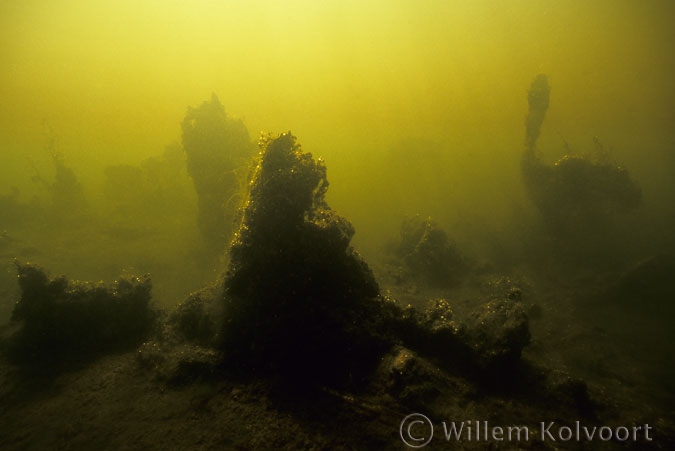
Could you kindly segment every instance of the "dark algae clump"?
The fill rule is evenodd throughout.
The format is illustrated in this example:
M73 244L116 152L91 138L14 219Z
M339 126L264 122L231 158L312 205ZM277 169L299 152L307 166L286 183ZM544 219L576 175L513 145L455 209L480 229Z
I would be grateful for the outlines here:
M543 74L539 74L534 79L528 91L528 104L529 108L526 120L526 148L529 153L534 151L536 143L539 137L544 119L549 106L550 98L550 88L547 76Z
M544 164L538 155L536 145L549 104L550 88L546 75L540 74L533 81L528 92L529 110L526 121L526 145L521 164L523 179L531 199L540 213L553 245L554 253L563 266L572 267L580 265L598 268L604 267L621 259L622 243L626 231L622 227L622 222L641 205L642 197L641 189L624 167L611 163L606 152L596 137L595 144L600 154L596 159L569 153L550 166Z
M328 183L323 162L302 151L293 135L286 133L274 138L265 135L261 141L261 155L253 176L241 226L232 243L230 267L224 283L224 318L222 342L226 365L253 374L278 377L293 384L325 384L360 383L359 377L366 377L373 366L394 344L402 343L443 362L444 366L467 366L481 371L501 368L519 361L522 348L529 343L528 321L518 299L492 301L476 310L474 319L460 327L455 326L449 304L444 300L433 303L421 314L409 306L403 309L394 301L380 295L379 288L368 266L350 245L354 230L350 223L330 209L325 200ZM416 242L406 255L433 283L452 276L459 262L445 235L426 221L410 224L412 237L405 237ZM429 273L435 263L443 273Z
M242 174L246 171L248 162L254 153L254 146L242 121L229 118L215 93L211 99L194 108L189 108L182 123L182 143L187 159L187 170L193 181L198 200L198 222L206 243L215 253L220 254L231 237L234 228L236 209L233 209L231 200L238 195Z
M398 450L420 448L472 451L485 449L639 451L675 450L675 201L675 31L675 1L318 1L77 1L0 1L0 451L87 450Z
M56 367L80 362L105 353L130 349L136 346L149 335L157 318L157 312L152 310L150 277L132 277L122 278L109 287L95 283L70 281L63 276L52 278L40 268L31 264L17 264L18 278L22 296L13 310L11 321L18 326L8 341L8 354L13 361L33 366L39 366L45 372L51 363Z
M227 362L247 371L263 374L277 374L291 378L343 381L375 357L386 345L381 324L377 324L378 286L369 268L349 243L355 231L350 223L330 209L324 198L328 185L324 163L303 151L290 131L277 137L265 136L260 141L261 153L251 183L242 222L231 247L231 262L225 282L223 346Z
M560 368L532 363L532 353L548 349L541 342L541 323L527 316L539 300L524 279L514 279L468 265L445 231L433 221L416 216L404 222L390 265L403 265L408 275L382 290L369 266L352 246L354 227L327 205L326 196L329 185L325 163L306 153L290 132L276 136L263 135L243 201L241 220L230 245L228 271L215 282L190 295L167 315L152 308L150 278L126 277L111 286L52 278L32 264L17 265L21 296L12 313L12 326L3 330L3 348L10 363L38 374L48 372L53 386L75 387L70 395L79 415L74 427L87 428L120 418L119 411L94 410L104 395L112 407L132 397L143 401L124 406L124 417L152 436L152 446L192 449L197 442L223 448L266 449L271 442L292 449L318 445L327 448L388 448L401 442L395 434L406 415L419 411L432 418L528 425L531 435L542 419L563 423L571 418L594 424L616 418L617 412L597 387ZM643 290L642 283L661 283L673 262L661 259L626 274L614 291L628 295ZM90 444L97 435L67 426L59 433ZM554 326L565 326L566 317L547 304L545 313L562 317ZM668 441L668 420L656 419ZM1 396L21 406L21 394ZM14 433L12 440L20 446L22 438ZM557 306L568 315L570 305Z
M400 241L395 244L393 251L394 256L401 259L407 271L412 278L417 279L421 282L436 287L448 287L458 284L468 268L464 259L445 231L430 218L424 218L417 215L406 219L402 222L400 232Z

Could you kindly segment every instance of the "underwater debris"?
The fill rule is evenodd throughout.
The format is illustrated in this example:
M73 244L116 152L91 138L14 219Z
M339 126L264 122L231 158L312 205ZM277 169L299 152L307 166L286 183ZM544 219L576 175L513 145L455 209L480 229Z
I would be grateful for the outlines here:
M187 170L193 181L198 199L198 215L199 225L207 245L216 252L220 253L231 236L235 226L236 210L227 206L227 201L238 193L240 185L239 173L247 169L250 159L254 156L255 148L242 121L233 119L227 116L223 106L214 93L211 100L203 103L197 108L189 107L182 124L182 143L187 159Z
M477 306L462 320L456 319L450 302L444 299L432 299L421 313L409 306L402 312L394 309L395 314L390 314L389 322L404 345L415 351L441 363L444 367L486 376L496 371L508 371L519 363L522 351L530 342L529 320L523 304L519 298L507 295L491 299Z
M46 187L51 197L52 202L51 209L51 213L54 217L53 219L67 224L80 222L82 216L86 214L89 207L85 197L83 188L72 168L66 165L64 156L58 149L56 133L45 119L43 122L43 132L47 141L45 146L47 151L51 157L55 172L55 180L51 183L43 179L39 174L33 165L36 174L33 178L34 181Z
M400 241L394 251L395 255L402 260L411 276L436 287L447 287L455 285L459 282L461 277L466 271L466 263L456 248L451 242L445 231L430 218L423 219L420 214L406 219L402 222L400 232Z
M60 218L64 219L83 214L87 211L88 206L83 189L77 177L74 172L70 167L66 166L63 157L56 152L53 156L53 160L56 172L55 175L55 180L50 186L55 214Z
M303 152L290 131L277 137L265 136L260 141L262 152L251 183L249 197L241 226L232 243L230 266L224 282L224 320L222 332L222 346L226 366L248 373L277 376L288 382L301 385L359 383L390 348L401 342L417 351L444 361L446 365L460 364L492 370L507 361L512 364L529 340L527 318L516 299L504 305L495 300L477 318L473 334L455 325L450 303L441 299L436 301L421 315L411 306L402 308L394 301L379 294L379 288L369 267L349 244L354 231L350 223L331 210L324 198L328 185L324 163ZM201 314L197 314L196 324L201 324Z
M550 89L547 76L543 74L539 74L534 79L528 91L528 101L529 109L526 121L526 147L529 151L533 151L539 136L544 119L549 106L550 96Z
M462 340L472 349L472 360L477 367L485 370L499 367L503 368L514 364L519 361L522 350L530 341L529 321L522 303L511 299L495 299L483 304L473 311L462 330Z
M53 181L42 177L34 167L36 173L31 180L44 190L48 200L44 203L36 197L27 202L22 200L19 188L12 186L10 194L0 194L0 228L18 229L31 229L42 225L46 222L55 227L80 227L89 221L92 214L90 206L86 199L84 190L73 169L66 165L64 158L60 153L54 151L51 155L56 177Z
M184 151L179 144L174 143L167 146L162 154L145 158L139 165L119 164L107 166L104 171L103 191L105 202L105 219L109 222L118 223L114 226L130 227L129 218L134 218L133 224L157 226L177 217L194 217L196 200L193 183L187 173Z
M139 346L136 356L136 363L141 369L150 373L154 379L172 386L181 386L200 381L216 379L220 374L218 370L222 357L216 349L209 347L204 347L190 343L167 343L163 341L154 339L143 343Z
M439 368L410 349L400 346L395 346L383 359L382 363L377 371L376 378L382 380L381 384L388 393L407 406L426 410L434 399L438 397L442 389L447 383L447 378Z
M615 232L624 215L638 208L641 203L641 190L625 168L609 163L606 153L596 161L582 156L565 155L552 166L544 165L536 154L536 143L549 103L550 88L546 76L541 74L535 78L528 92L529 111L526 122L526 146L521 163L521 172L529 195L541 215L549 234L561 253L571 263L590 262L602 256L613 255L612 250L617 248ZM596 148L600 145L596 137L595 144Z
M217 346L222 328L222 303L218 301L222 298L222 284L215 284L206 287L193 293L172 312L168 319L169 326L184 340L191 341L203 346Z
M263 136L260 142L261 155L250 185L250 192L240 229L236 234L230 252L230 266L225 280L223 346L227 363L241 370L311 380L343 382L371 364L390 344L383 327L382 316L379 312L378 286L369 267L349 244L354 231L350 223L329 208L324 198L328 183L323 162L302 151L291 132L275 137Z
M213 283L192 293L169 314L156 330L152 337L138 348L136 356L139 367L151 374L154 379L176 386L222 377L222 354L219 349L223 319L222 306L223 283Z
M151 308L151 282L149 277L131 277L118 280L110 287L95 283L69 281L63 276L52 278L41 268L30 263L22 264L16 263L21 296L12 313L11 321L19 325L9 338L7 345L8 355L13 361L30 365L59 364L82 361L103 353L126 349L136 345L151 332L158 313Z

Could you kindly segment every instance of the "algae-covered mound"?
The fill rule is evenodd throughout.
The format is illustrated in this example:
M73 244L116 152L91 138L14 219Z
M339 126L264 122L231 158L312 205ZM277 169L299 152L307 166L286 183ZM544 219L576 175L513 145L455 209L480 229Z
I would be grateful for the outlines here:
M349 244L354 232L350 223L330 209L325 200L328 184L324 163L303 152L290 132L274 138L266 135L261 141L260 159L253 176L241 226L233 241L229 271L224 282L222 343L226 366L250 374L279 377L298 385L360 383L394 344L403 343L440 361L446 366L461 365L483 369L500 367L519 358L521 349L529 342L528 318L510 307L499 310L498 315L480 313L482 321L488 317L508 323L507 328L493 327L493 334L476 326L467 329L454 323L450 306L445 300L437 302L420 315L413 307L400 308L395 301L380 295L378 285L369 267ZM456 260L445 255L449 245L446 240L416 237L423 254L434 256L441 251L443 264ZM201 306L195 315L179 314L177 318L199 330L204 323Z
M261 155L250 185L250 191L241 226L232 243L230 267L225 281L223 343L227 363L243 371L307 380L312 379L342 381L358 375L354 373L366 367L389 344L383 333L378 286L369 268L349 243L355 231L350 223L330 209L324 198L328 185L324 163L303 152L290 131L277 137L265 136L260 141Z
M430 218L425 218L417 215L404 220L401 226L400 241L396 246L395 253L404 263L411 276L436 287L447 287L457 284L462 276L466 271L466 263L444 230Z
M597 159L568 153L551 166L545 165L536 153L536 144L549 105L550 89L546 75L540 74L533 81L528 92L529 111L526 121L526 146L521 164L524 183L534 204L539 211L552 239L557 245L560 254L574 264L600 259L615 260L616 248L620 247L621 239L618 235L619 229L627 214L637 209L642 203L642 191L625 168L610 161L607 153L596 137L595 145L601 155Z
M157 315L151 308L151 283L149 277L141 278L134 277L119 280L111 287L93 283L68 281L64 276L52 278L39 267L32 264L17 264L19 286L21 290L21 297L15 306L11 320L17 326L8 343L8 352L11 359L20 363L59 363L81 361L101 353L127 349L140 343L150 333Z
M182 123L182 143L186 155L187 170L193 181L198 200L198 221L207 245L218 253L222 251L234 228L235 209L228 205L230 199L236 196L239 185L238 172L247 168L248 163L255 152L255 145L251 142L247 129L241 120L235 120L227 115L223 106L214 93L210 101L205 102L196 108L189 108Z

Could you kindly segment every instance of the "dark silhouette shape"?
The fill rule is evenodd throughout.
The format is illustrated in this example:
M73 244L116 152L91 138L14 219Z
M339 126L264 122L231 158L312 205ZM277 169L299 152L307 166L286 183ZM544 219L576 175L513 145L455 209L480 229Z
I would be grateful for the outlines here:
M551 238L555 244L557 256L573 264L583 263L601 263L605 260L614 258L617 238L615 232L622 215L635 209L641 204L641 188L632 180L626 168L603 161L596 161L580 156L566 155L551 166L543 164L536 153L536 144L549 105L550 89L546 75L540 74L533 81L528 92L529 111L526 121L525 151L521 163L522 176L529 195L542 217Z
M199 224L207 245L219 254L231 236L235 226L236 209L229 202L240 190L240 185L250 160L254 153L254 146L242 121L229 118L217 97L214 93L211 100L203 103L197 108L189 107L182 124L182 144L187 157L187 170L193 181L198 198L198 214Z

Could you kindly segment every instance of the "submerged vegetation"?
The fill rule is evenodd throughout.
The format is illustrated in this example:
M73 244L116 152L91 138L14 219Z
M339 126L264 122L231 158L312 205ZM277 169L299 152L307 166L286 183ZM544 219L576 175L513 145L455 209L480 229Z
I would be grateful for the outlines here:
M211 100L203 103L198 108L189 108L182 123L182 143L187 159L187 169L193 182L198 201L198 223L208 248L216 254L222 253L231 237L236 224L237 202L233 203L232 199L242 195L240 187L245 177L248 165L254 153L254 146L243 123L227 116L223 106L214 93Z
M265 135L260 140L261 152L253 173L241 224L231 244L229 268L220 289L215 287L193 294L170 315L166 324L174 346L184 340L222 353L221 365L226 371L263 377L271 376L286 386L363 386L380 360L397 345L409 346L434 358L448 359L467 368L495 369L516 364L529 339L528 321L518 298L494 299L476 309L464 324L455 319L448 301L439 298L420 313L412 305L402 309L396 301L382 295L371 269L349 243L355 231L349 222L332 211L325 200L328 184L325 164L304 152L289 131L276 137ZM10 354L35 365L44 359L43 351L58 362L80 340L97 350L108 346L111 340L118 343L136 343L148 331L154 316L149 310L150 280L121 279L112 290L91 283L70 286L64 277L51 280L39 269L30 265L18 265L22 297L11 317L21 326L10 340ZM455 284L464 267L444 233L428 220L413 219L404 225L400 255L425 283L443 286L445 276Z
M553 2L475 0L453 1L108 1L0 1L0 451L87 450L304 450L407 449L411 446L470 451L488 449L638 451L675 450L675 201L675 51L675 2L606 0Z
M536 145L549 104L550 90L547 77L541 73L533 81L528 92L529 111L526 122L526 144L522 162L522 176L530 197L540 213L552 240L555 254L568 267L589 266L602 268L620 262L623 240L627 233L624 226L627 215L633 212L641 205L642 195L640 187L630 176L626 168L612 163L596 137L595 142L599 155L597 160L569 153L550 166L543 164L537 153Z
M180 220L195 215L194 199L195 195L185 165L185 160L181 146L175 143L167 146L162 154L144 159L137 165L126 164L110 165L104 168L102 213L109 224L109 230L114 233L115 228L130 230L134 227L155 227L163 222ZM134 218L133 222L127 219Z
M405 219L383 258L369 265L351 244L356 228L327 204L328 180L326 163L303 150L292 133L262 134L255 158L244 123L229 118L216 96L196 108L189 108L182 125L182 145L169 145L161 156L144 159L140 165L120 164L105 168L102 209L87 202L77 177L61 157L54 157L55 182L40 181L51 193L49 207L22 203L16 192L0 198L4 211L0 251L7 255L18 248L13 236L45 211L60 212L67 220L59 221L49 236L53 241L84 237L104 251L117 247L138 247L129 255L149 257L154 242L170 240L174 269L163 275L179 280L199 271L203 286L168 311L151 291L150 277L122 276L113 284L68 281L65 276L53 278L34 264L16 263L20 292L8 326L1 330L3 358L30 379L40 375L56 381L86 364L99 369L112 360L153 389L206 389L197 409L203 415L225 415L232 403L249 402L253 393L292 412L294 424L316 424L309 411L330 422L336 419L351 427L362 421L375 429L356 433L353 444L390 445L391 428L401 421L399 412L422 411L439 418L462 416L469 404L486 417L499 414L526 423L557 415L599 422L621 416L601 389L541 356L565 352L542 343L542 334L568 323L572 294L542 295L521 266L504 275L500 266L474 260L437 221L420 214ZM522 180L544 224L545 241L525 262L538 277L540 255L548 255L562 271L590 267L612 282L595 293L599 303L585 308L622 309L627 297L648 293L652 307L645 317L670 310L662 303L672 258L658 257L618 275L607 272L616 255L612 254L623 219L641 204L641 190L624 168L613 164L596 140L599 158L566 155L551 167L543 163L536 146L550 101L547 77L539 75L529 89L525 152L521 161ZM658 417L665 440L673 440L670 420ZM214 276L214 254L228 265L222 274ZM206 246L190 238L191 229L199 232ZM545 310L555 318L544 325L540 320ZM337 438L328 431L327 443L333 446ZM593 363L613 375L604 362ZM206 408L213 398L224 404ZM232 394L226 401L221 397L223 389ZM348 412L353 416L343 419L338 412ZM287 392L296 396L288 406ZM225 256L219 250L230 242Z
M328 185L324 163L303 152L290 132L276 137L264 136L260 144L262 152L252 180L243 220L232 244L230 265L225 282L224 303L223 346L227 361L248 371L306 380L333 378L344 380L349 374L354 375L381 351L385 331L373 314L379 290L371 271L349 244L354 231L350 223L329 208L324 198Z
M14 308L11 320L15 328L7 338L7 353L12 361L24 364L43 374L63 369L106 352L132 349L150 334L158 314L152 309L150 277L131 277L121 278L111 287L94 283L69 281L64 277L51 278L39 267L29 264L17 264L18 279L21 291L21 297Z
M467 263L457 249L455 244L451 242L446 232L430 218L423 219L418 215L406 219L402 222L400 234L400 241L394 245L393 254L403 262L410 276L418 279L422 283L438 287L448 287L458 284L467 269Z

